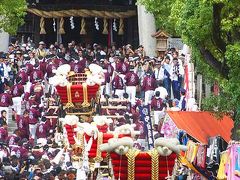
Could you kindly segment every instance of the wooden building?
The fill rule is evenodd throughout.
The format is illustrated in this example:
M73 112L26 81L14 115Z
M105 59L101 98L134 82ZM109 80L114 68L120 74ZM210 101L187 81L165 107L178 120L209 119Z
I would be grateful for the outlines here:
M100 43L104 45L109 45L114 42L119 46L125 44L129 43L135 46L137 46L139 42L137 12L136 0L58 0L28 0L28 12L25 18L25 23L18 31L18 37L19 37L25 40L29 37L35 42L44 41L48 44L53 43L57 41L65 44L73 40L79 43L81 42L88 43Z

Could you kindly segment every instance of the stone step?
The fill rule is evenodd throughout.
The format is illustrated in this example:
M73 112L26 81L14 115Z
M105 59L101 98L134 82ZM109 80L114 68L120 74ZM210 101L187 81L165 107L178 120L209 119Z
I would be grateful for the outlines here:
M9 107L9 113L8 118L9 116L8 121L8 133L11 134L13 133L16 128L17 130L17 126L16 121L13 121L12 118L12 107ZM25 110L25 106L22 105L21 108L21 113L22 115Z
M17 130L17 125L15 121L12 120L12 110L10 107L9 109L8 113L9 111L8 120L8 133L11 134L13 133L16 128Z

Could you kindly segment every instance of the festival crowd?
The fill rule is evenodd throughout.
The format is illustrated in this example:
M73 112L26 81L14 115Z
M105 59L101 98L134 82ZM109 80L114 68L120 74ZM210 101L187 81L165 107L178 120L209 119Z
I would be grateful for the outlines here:
M17 41L10 44L7 52L0 52L0 110L1 114L0 123L0 179L53 179L57 177L60 179L74 179L76 170L72 166L71 162L66 162L62 164L56 164L51 161L58 153L62 147L58 141L61 141L61 129L58 122L58 118L61 114L58 108L52 108L59 105L59 99L56 91L53 86L49 85L49 79L55 75L55 70L60 66L64 64L69 64L75 73L84 73L90 64L93 63L100 65L104 70L104 74L105 80L100 87L101 99L118 99L111 104L117 106L119 105L126 106L127 110L116 109L112 110L104 109L98 112L101 115L123 115L124 117L118 119L120 125L126 123L140 125L141 127L140 116L138 110L138 105L149 105L152 113L154 129L157 136L161 136L160 127L167 110L178 111L185 111L188 109L183 86L184 78L184 68L185 64L183 56L177 49L172 48L157 57L149 57L145 55L144 47L140 46L135 49L129 44L120 48L113 44L110 48L97 44L78 44L73 41L66 46L57 42L48 46L42 41L36 46L30 40L26 43L19 43ZM17 127L13 132L9 132L8 124L10 120L15 122ZM119 101L128 99L122 103Z

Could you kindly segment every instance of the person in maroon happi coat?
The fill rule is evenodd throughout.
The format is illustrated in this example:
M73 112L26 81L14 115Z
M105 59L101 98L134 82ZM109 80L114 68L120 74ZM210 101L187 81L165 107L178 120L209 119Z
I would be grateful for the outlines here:
M29 137L29 111L25 110L23 114L23 115L17 117L16 121L18 130L19 130L19 135L22 139L24 138L28 139Z
M144 101L145 105L146 105L150 104L151 100L154 95L154 91L156 87L156 81L155 79L150 72L147 72L146 76L143 80L142 89L145 93L145 103Z
M165 105L164 101L160 98L160 92L158 91L156 91L155 95L152 100L151 103L151 109L153 110L154 114L154 122L156 123L154 123L157 127L160 121L164 116L165 115L164 111L165 109Z
M125 75L126 87L126 92L129 96L129 98L128 98L132 105L135 105L136 97L136 91L138 84L139 86L140 81L138 76L133 70L133 68L131 68L129 72Z
M29 125L30 137L33 139L35 139L36 134L36 130L38 121L38 119L40 116L41 115L38 108L34 107L31 107L29 111Z
M8 135L8 128L7 124L3 124L2 128L1 126L0 129L0 141L2 142L6 142Z
M7 123L8 123L9 107L13 105L13 103L11 93L8 87L3 94L2 92L0 95L0 111L1 113L4 109L5 110L7 114L6 115L7 119ZM15 116L13 114L12 116L13 120L15 120Z
M21 114L22 102L22 97L24 93L24 86L19 82L21 82L21 78L19 77L17 77L15 81L15 86L14 84L11 88L11 92L13 104L13 115L15 115L15 119L16 119L16 115L20 115Z
M116 75L115 76L112 82L112 86L114 91L114 94L118 96L118 97L122 99L123 98L124 90L124 84L123 80L120 76L119 73L115 72Z
M47 117L42 117L41 120L40 124L39 122L36 129L36 136L38 145L40 143L45 145L47 142L47 138L49 135L50 127L48 122L46 118Z

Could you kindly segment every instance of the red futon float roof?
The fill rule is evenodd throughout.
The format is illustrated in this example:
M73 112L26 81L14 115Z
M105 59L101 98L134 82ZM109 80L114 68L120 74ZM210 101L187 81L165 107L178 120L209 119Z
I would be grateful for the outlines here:
M179 129L185 130L188 134L200 142L204 144L208 144L208 139L209 137L220 136L227 142L231 141L230 135L231 137L231 131L234 125L233 121L230 117L226 116L225 116L221 119L217 119L214 115L209 112L181 112L183 111L178 112L168 111L168 114Z

